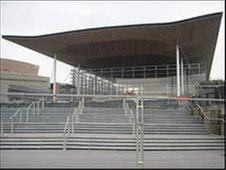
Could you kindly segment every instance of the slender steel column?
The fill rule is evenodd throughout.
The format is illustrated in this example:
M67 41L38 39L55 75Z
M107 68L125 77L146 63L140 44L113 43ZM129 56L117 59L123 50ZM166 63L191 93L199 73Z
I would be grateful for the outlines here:
M72 75L73 79L73 86L76 87L76 74L75 67L73 67ZM75 87L73 92L74 94L75 92Z
M184 95L184 77L183 64L183 60L181 57L181 94Z
M77 94L80 94L80 65L78 65L77 70Z
M176 48L176 57L177 71L177 97L181 96L180 95L180 62L179 57L180 59L179 54L179 47L177 43Z
M54 71L53 75L54 73L53 78L53 91L54 97L53 95L53 100L56 101L56 95L55 97L56 91L56 74L57 60L57 56L58 55L54 54Z

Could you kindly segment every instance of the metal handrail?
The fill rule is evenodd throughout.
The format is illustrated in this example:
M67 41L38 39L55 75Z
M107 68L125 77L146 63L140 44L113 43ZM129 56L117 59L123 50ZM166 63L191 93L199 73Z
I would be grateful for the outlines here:
M66 133L74 133L74 119L78 120L79 118L79 116L82 112L82 110L84 106L84 100L83 100L79 102L78 108L75 108L73 113L67 117L67 118L63 132L63 150L66 150L66 140L67 138ZM70 129L70 122L71 124L71 132Z
M217 121L215 120L224 121L222 122L226 121L222 118L212 118L207 115L201 106L197 103L195 103L197 107L201 110L201 112L208 121L214 120ZM192 109L198 109L195 107L188 101L187 103L189 107L190 106Z
M68 128L70 124L70 120L71 116L68 116L67 118L63 132L63 150L66 150L66 137L67 129L68 131L69 132L70 132L70 128L69 131Z
M125 106L125 110L126 114L124 115L127 115L129 118L130 122L132 125L132 133L135 134L135 124L134 117L132 109L131 110L128 104L129 103L126 103ZM128 116L128 111L130 113Z
M215 120L224 121L222 122L226 121L222 118L212 118L207 115L204 111L202 107L197 103L196 104L201 111L204 116L205 116L207 120Z
M39 104L45 99L42 97L37 101L35 101L31 103L28 107L29 108L21 109L23 108L18 108L15 113L11 116L10 115L11 129L11 133L13 133L14 120L12 119L15 117L20 113L20 123L22 123L23 116L23 112L24 114L26 110L26 121L28 124L29 112L28 110L34 105L34 107L37 102L38 106L39 107ZM39 114L39 108L38 109L38 116ZM44 106L45 105L41 106L44 107ZM34 113L35 115L35 112Z

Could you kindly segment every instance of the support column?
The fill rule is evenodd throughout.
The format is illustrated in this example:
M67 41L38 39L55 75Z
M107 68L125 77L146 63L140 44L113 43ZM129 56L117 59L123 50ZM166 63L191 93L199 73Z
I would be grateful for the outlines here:
M177 72L177 97L181 96L180 95L180 67L179 52L179 47L177 43L176 48L176 58Z
M53 78L53 93L54 97L53 95L53 101L56 101L56 95L55 97L56 91L56 74L57 60L57 56L55 53L54 58L54 71L53 75L54 73Z
M183 64L183 60L181 57L181 94L184 95L184 77Z
M77 93L79 96L80 92L80 65L78 65L77 72Z
M73 69L72 73L73 81L72 79L73 83L73 87L74 85L73 94L75 94L76 80L76 71L74 66Z

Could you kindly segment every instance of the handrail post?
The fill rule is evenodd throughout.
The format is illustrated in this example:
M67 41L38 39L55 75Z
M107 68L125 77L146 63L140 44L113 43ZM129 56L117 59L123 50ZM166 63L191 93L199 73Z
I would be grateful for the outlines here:
M14 129L13 125L14 126L13 122L13 118L14 117L10 116L11 123L11 127L10 131L11 129L11 134L13 134L13 127Z

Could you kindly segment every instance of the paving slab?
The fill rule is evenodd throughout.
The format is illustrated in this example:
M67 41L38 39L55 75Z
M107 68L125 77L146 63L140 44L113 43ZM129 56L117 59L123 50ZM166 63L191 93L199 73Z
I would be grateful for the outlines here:
M77 150L55 151L47 150L39 151L41 150L31 151L19 150L17 151L14 150L10 151L1 151L1 168L137 168L136 159L136 151L99 151L83 150L81 151ZM224 151L151 151L147 151L143 153L145 158L144 163L144 168L213 168L211 169L223 168L225 167L224 156Z

